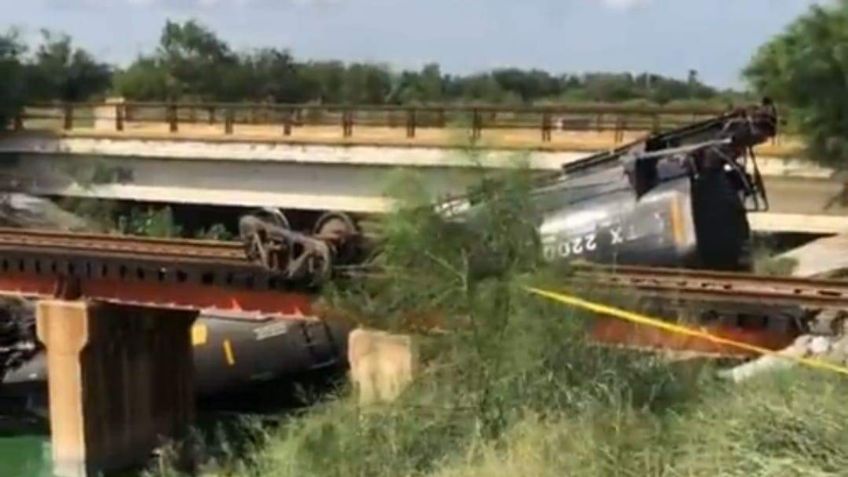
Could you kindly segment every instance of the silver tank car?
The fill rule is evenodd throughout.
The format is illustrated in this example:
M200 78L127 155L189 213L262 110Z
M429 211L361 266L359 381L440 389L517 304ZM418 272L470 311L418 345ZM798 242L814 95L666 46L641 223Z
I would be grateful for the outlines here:
M723 270L745 269L750 267L750 229L746 212L768 210L768 200L752 148L774 136L777 129L777 114L772 102L766 98L760 106L739 110L677 130L652 136L609 152L595 155L563 166L563 172L542 178L532 193L532 199L539 216L538 230L544 258L551 262L581 259L599 263L663 266L678 266ZM473 225L475 213L481 206L472 195L438 205L452 219Z

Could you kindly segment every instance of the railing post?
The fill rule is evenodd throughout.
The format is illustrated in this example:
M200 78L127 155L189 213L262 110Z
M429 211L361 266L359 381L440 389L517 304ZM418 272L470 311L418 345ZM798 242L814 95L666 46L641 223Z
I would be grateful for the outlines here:
M293 111L290 109L285 109L283 115L283 132L284 136L290 136L292 131L292 127Z
M116 131L120 132L124 130L124 104L115 104L115 127Z
M436 120L438 127L443 128L446 126L446 117L444 108L439 108L437 111L437 120Z
M472 126L471 137L472 141L480 140L482 133L482 120L480 112L476 107L472 111Z
M227 107L225 114L225 122L224 120L225 128L225 134L229 135L233 133L234 111L232 107Z
M411 108L407 111L407 115L406 134L407 138L414 138L416 133L416 108Z
M66 130L71 130L73 127L73 123L74 109L73 105L69 103L65 103L63 109L63 128Z
M17 111L14 117L13 122L13 128L15 131L19 131L23 130L24 126L23 121L23 108L20 109L22 110Z
M347 138L352 136L353 126L353 114L351 110L345 107L342 114L342 118L343 136Z
M545 111L542 116L542 142L550 142L552 137L552 127L551 114L549 111Z
M598 113L597 117L596 130L598 132L602 132L603 130L603 125L602 127L603 119L603 113Z
M625 115L620 115L617 119L615 128L614 139L615 144L619 144L623 141L624 133L625 127L626 129L627 120Z
M216 109L213 105L208 108L208 124L212 126L215 122L216 118Z
M174 104L169 104L167 107L167 114L169 125L169 129L171 133L176 133L178 130L177 106Z

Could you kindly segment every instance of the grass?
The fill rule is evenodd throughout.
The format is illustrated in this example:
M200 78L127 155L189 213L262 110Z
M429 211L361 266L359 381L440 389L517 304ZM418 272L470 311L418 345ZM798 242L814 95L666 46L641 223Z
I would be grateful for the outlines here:
M732 388L715 385L681 411L662 416L625 405L590 410L576 414L563 413L547 420L530 414L510 429L499 441L486 444L480 451L461 457L432 475L444 477L501 476L740 476L844 476L848 467L848 448L844 441L847 425L844 406L839 405L840 397L846 390L846 383L820 374L796 372L779 376L770 376Z
M288 420L283 427L268 432L264 445L256 449L249 462L240 458L205 469L204 476L416 476L439 477L515 476L670 476L725 476L729 477L842 476L848 466L848 448L843 441L848 429L848 414L841 400L848 388L844 380L815 372L796 371L755 379L740 385L705 382L684 390L674 389L679 380L666 372L666 365L630 355L626 364L616 359L600 361L605 369L592 380L574 379L583 369L552 373L548 380L538 374L529 380L506 379L522 389L532 386L527 394L499 393L499 403L477 408L474 395L461 382L425 377L398 402L365 410L343 395ZM494 435L485 430L485 420L504 411L502 428Z
M325 300L369 326L419 335L424 369L396 403L364 407L357 404L345 387L312 408L284 418L281 426L263 430L261 444L247 453L209 462L200 473L207 476L334 477L618 476L625 477L756 476L835 476L848 474L848 408L843 403L848 381L838 376L797 370L733 385L717 380L710 365L695 361L670 363L648 354L592 346L584 340L585 325L592 317L527 294L524 286L555 287L561 273L538 262L538 244L534 239L535 210L526 199L531 180L521 168L478 188L483 200L473 215L473 228L447 223L425 206L428 194L405 181L406 200L384 224L381 263L386 274L377 279L337 284L326 291ZM434 316L444 333L424 334L417 318ZM168 467L150 475L177 475Z

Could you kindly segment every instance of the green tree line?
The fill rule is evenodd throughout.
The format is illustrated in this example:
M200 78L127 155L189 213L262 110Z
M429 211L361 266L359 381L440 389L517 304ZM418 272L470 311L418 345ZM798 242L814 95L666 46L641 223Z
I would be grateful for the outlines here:
M119 95L131 100L239 101L297 103L398 104L460 102L505 103L642 101L662 104L674 101L701 101L726 99L727 93L703 84L694 70L683 80L647 73L640 74L620 73L555 74L535 69L504 68L468 75L445 74L437 63L429 64L418 70L397 71L384 64L332 61L306 61L295 58L288 50L269 47L237 52L228 43L202 24L195 21L176 22L168 21L163 28L157 48L141 55L123 69L100 61L85 50L75 46L67 35L44 31L40 45L29 51L14 32L0 36L0 99L4 116L24 102L52 100L75 101L98 99L110 94Z
M207 28L194 21L178 23L168 21L163 29L158 47L153 52L141 56L125 70L115 74L114 88L117 93L129 99L143 100L188 99L215 101L263 101L287 103L344 103L393 104L474 101L493 103L528 103L542 101L577 101L620 102L640 99L658 103L680 100L705 100L719 97L721 92L702 83L694 70L684 81L653 74L603 73L553 75L547 71L509 68L462 76L443 73L438 64L429 64L417 71L395 71L386 65L369 63L344 63L340 61L299 61L286 49L267 48L238 52Z
M0 129L9 121L13 114L25 103L57 100L68 101L81 101L103 94L111 88L114 75L114 68L107 64L99 61L83 49L74 46L70 37L66 35L53 33L45 30L42 34L42 41L33 51L29 51L14 31L0 36Z

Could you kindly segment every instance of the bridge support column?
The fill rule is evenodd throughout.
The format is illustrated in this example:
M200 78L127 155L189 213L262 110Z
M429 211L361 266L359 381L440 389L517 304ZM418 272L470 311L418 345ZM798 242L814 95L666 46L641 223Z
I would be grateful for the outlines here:
M194 417L193 366L189 329L196 316L193 312L167 311L80 301L51 300L37 303L37 335L47 348L49 401L54 473L60 477L87 476L144 462L158 443L159 436L173 436L181 432Z

